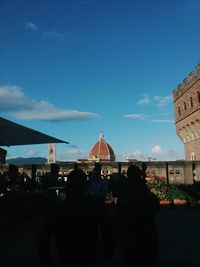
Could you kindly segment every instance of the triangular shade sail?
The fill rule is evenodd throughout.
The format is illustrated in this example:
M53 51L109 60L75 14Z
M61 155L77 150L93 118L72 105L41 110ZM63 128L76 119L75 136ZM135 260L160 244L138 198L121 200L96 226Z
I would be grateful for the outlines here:
M52 143L64 143L68 144L68 142L56 138L45 134L40 132L16 123L0 117L0 146L9 146L24 145Z

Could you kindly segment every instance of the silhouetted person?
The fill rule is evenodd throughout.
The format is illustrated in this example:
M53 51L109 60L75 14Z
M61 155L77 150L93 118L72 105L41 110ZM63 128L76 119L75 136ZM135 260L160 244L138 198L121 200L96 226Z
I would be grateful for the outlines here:
M108 193L109 191L109 185L107 180L103 178L102 179L101 172L101 165L97 163L96 162L95 167L90 174L89 181L88 191L91 196L96 197L103 201L105 201Z
M115 199L117 199L120 194L121 190L123 190L124 184L126 184L127 178L124 173L124 171L122 174L116 173L112 174L110 181L110 188L112 192L114 200Z
M7 188L7 183L5 175L6 174L2 175L4 174L0 174L0 196L2 194L3 196L6 192Z
M93 267L98 266L99 260L107 261L111 261L115 251L116 245L116 234L112 219L106 209L105 204L97 199L90 198L86 195L87 177L83 171L79 169L74 169L68 176L68 187L66 200L60 203L42 226L39 232L37 242L40 256L44 266L49 267L53 267L57 266L62 267ZM53 250L52 242L51 242L53 236L56 250Z
M137 266L158 267L158 246L156 232L156 213L159 207L159 200L149 189L145 181L142 176L142 172L139 167L132 165L128 167L127 176L127 181L123 185L123 187L118 196L117 205L118 216L119 221L120 241L120 249L123 260L126 266Z

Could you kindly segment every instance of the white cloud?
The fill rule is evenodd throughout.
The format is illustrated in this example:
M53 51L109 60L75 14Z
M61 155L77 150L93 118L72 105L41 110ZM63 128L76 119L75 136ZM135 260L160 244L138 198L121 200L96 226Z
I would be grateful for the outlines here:
M151 151L157 158L157 160L179 160L183 158L183 155L179 155L179 153L174 150L166 150L162 149L160 145L155 145L151 150Z
M39 31L36 25L34 24L36 23L30 22L25 22L25 29L28 30L34 31L37 32Z
M137 104L140 105L146 105L150 104L150 100L148 96L146 95L145 94L143 99L142 97L141 101L140 99Z
M54 28L55 29L53 29L49 31L41 32L42 38L43 39L45 40L55 38L53 39L63 40L66 35L66 33L62 33L58 31L58 30ZM31 22L25 22L25 25L24 26L26 30L30 31L39 32L39 30L35 23Z
M173 98L170 94L169 96L163 96L165 97L159 96L154 96L154 100L155 100L157 108L158 107L163 107L167 105L172 102Z
M26 151L26 156L33 157L38 155L38 153L34 150L28 150L30 151Z
M129 159L135 159L141 161L150 161L154 160L159 161L170 161L181 160L183 157L183 155L176 151L172 149L170 150L166 150L162 149L160 145L156 144L158 145L153 146L149 151L142 151L141 149L137 149L133 151L129 152L128 151L116 154L117 161L126 161Z
M132 152L130 152L126 154L126 158L131 159L135 159L133 158L138 159L144 159L145 157L144 153L140 150L138 149Z
M144 114L126 114L128 115L124 115L123 117L133 119L142 119L143 120L147 118L148 116Z
M172 95L164 96L154 96L150 98L147 94L144 94L142 99L141 99L136 103L139 105L146 105L151 104L149 105L155 106L159 108L166 106L170 103L171 103L173 99Z
M13 112L12 114L16 117L21 119L34 120L54 121L74 120L79 120L92 119L97 117L97 114L92 113L88 112L83 112L75 110L60 110L50 106L49 107L45 109L47 110L42 109L42 105L40 105L40 107L38 110L34 110L30 111L27 113L27 111L21 111Z
M85 152L86 151L75 148L72 148L74 149L70 149L68 152L69 155L74 156L79 156L85 154Z
M8 86L0 86L0 112L8 112L17 118L31 120L59 121L70 120L82 120L98 118L99 116L98 114L90 112L85 112L76 110L62 109L57 108L52 104L48 102L44 101L40 101L26 97L22 91L22 89L16 86L12 86L6 85Z
M35 101L33 100L30 101L23 93L19 87L15 86L12 86L7 85L3 86L0 86L0 111L10 111L24 109L26 110L30 108L31 109L34 104Z
M145 120L157 123L167 123L169 124L174 123L174 120L162 119L152 119L149 115L141 114L126 114L128 115L124 115L123 117L131 119L134 119Z
M170 123L168 124L174 123L174 120L160 119L153 119L150 121L157 123Z
M134 159L144 161L150 161L154 160L159 161L171 161L179 160L183 158L183 155L172 149L166 150L162 148L159 144L157 144L151 148L150 149L149 151L142 151L141 149L137 149L133 151L127 151L122 153L118 153L116 156L118 161L125 161L129 159Z
M87 154L85 150L77 149L78 148L75 148L68 150L67 153L63 154L59 154L57 157L58 160L61 161L76 161L78 159L86 159L88 155Z
M65 36L65 35L64 33L60 33L57 29L53 29L50 31L44 32L42 38L42 39L46 40L47 39L57 38L55 39L63 40Z
M160 146L159 145L155 145L152 149L152 153L156 155L161 155L163 152Z
M131 152L124 152L116 155L116 157L117 157L119 161L127 161L125 160L129 159L144 160L145 158L145 154L139 149L137 149Z

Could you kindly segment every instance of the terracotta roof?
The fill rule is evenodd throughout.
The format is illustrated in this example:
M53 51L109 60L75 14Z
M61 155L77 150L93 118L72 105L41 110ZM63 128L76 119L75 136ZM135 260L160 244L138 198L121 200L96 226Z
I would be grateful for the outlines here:
M104 160L114 161L115 159L115 155L113 150L111 146L107 143L103 137L103 135L101 135L99 140L98 141L92 148L90 152L89 157L88 159L91 160L101 161Z

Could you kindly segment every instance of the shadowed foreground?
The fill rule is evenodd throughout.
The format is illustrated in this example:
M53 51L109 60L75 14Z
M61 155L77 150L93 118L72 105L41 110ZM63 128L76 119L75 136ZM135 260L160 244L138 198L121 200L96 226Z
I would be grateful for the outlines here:
M157 222L157 226L159 242L160 267L195 267L200 266L200 256L199 251L200 233L199 229L200 223L200 208L194 208L176 207L174 210L167 207L162 207L158 213ZM38 217L33 220L27 220L22 223L13 225L4 229L1 229L0 236L0 257L1 267L23 266L36 267L42 267L37 253L35 236L39 226L41 217ZM115 261L112 266L121 267L116 254Z

